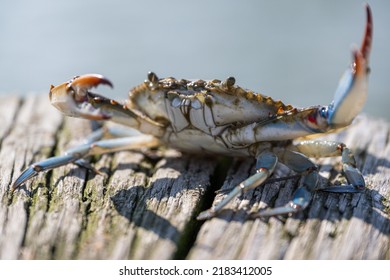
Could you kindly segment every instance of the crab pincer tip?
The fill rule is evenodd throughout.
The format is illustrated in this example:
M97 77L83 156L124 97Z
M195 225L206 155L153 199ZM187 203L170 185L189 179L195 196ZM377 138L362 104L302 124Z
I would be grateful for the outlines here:
M362 43L360 48L364 58L367 60L369 59L369 54L371 50L372 45L373 33L373 21L372 12L370 7L368 3L365 4L366 12L366 26L364 35Z
M95 87L102 84L107 85L113 88L113 85L111 81L102 75L98 74L85 74L83 75L75 77L71 82L71 86L75 86L87 88Z

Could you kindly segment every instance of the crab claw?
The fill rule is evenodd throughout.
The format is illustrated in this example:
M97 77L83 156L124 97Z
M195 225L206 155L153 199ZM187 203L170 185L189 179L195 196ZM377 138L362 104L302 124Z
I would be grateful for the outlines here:
M111 87L113 87L112 83L106 78L103 76L99 74L86 74L84 75L75 77L75 78L70 81L70 86L79 90L89 89L90 88L95 87L101 84L107 85Z
M51 86L49 96L52 105L54 106L63 113L68 116L75 117L80 117L92 120L100 120L109 119L111 116L103 112L99 109L94 107L91 101L96 95L91 95L88 90L101 84L107 85L113 87L112 83L106 78L98 74L85 74L87 75L77 76L67 82L57 86Z
M362 110L367 96L369 67L368 65L371 46L373 29L372 16L370 8L367 4L366 7L367 17L365 33L360 50L354 49L353 52L353 56L354 60L350 68L345 73L340 81L334 97L334 101L327 108L326 116L328 124L333 128L343 127L349 125L356 116Z

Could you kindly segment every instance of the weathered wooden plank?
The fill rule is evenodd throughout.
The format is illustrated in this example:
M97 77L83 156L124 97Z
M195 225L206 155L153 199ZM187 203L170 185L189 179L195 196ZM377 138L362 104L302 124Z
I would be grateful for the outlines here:
M29 217L28 207L31 200L29 191L20 192L14 197L9 196L8 189L12 179L24 166L25 161L31 163L33 159L36 160L49 156L52 148L54 146L56 133L62 118L56 114L47 102L42 102L42 96L32 96L24 100L13 97L8 101L1 103L1 110L6 117L0 122L5 124L5 132L2 136L0 155L0 180L1 216L3 220L1 227L2 237L0 241L0 254L1 258L18 258L28 223ZM37 180L42 180L44 176L39 176ZM37 157L33 156L38 153ZM17 114L13 113L17 110Z
M358 165L366 179L368 190L360 194L332 194L317 192L307 210L283 220L272 218L265 220L249 218L249 213L268 206L282 205L288 201L297 186L299 178L268 184L249 192L233 201L221 215L203 223L196 221L195 216L202 209L209 207L214 197L213 191L221 187L227 189L254 173L254 160L232 160L187 156L172 150L147 151L139 152L127 151L93 158L94 165L107 175L102 176L73 165L68 165L37 176L11 195L9 191L10 184L27 165L47 157L63 153L65 149L76 144L91 131L91 124L83 120L64 118L50 106L46 95L23 97L4 98L0 106L0 258L5 259L171 259L175 258L202 259L390 259L390 164L389 123L364 116L358 118L352 127L338 135L328 135L327 139L343 141L356 151ZM324 159L317 161L321 166L322 184L326 183L328 179L334 180L338 159ZM294 174L279 163L275 177ZM216 201L221 199L223 192L215 197Z

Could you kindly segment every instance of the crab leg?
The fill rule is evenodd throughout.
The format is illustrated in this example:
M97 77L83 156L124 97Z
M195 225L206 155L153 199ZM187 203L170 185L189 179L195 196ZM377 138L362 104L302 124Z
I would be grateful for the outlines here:
M153 136L141 134L125 137L99 140L106 134L110 132L102 129L91 134L83 144L67 150L63 155L49 158L40 162L32 164L29 168L22 172L20 176L16 179L11 188L12 192L22 184L36 175L41 172L47 171L70 163L76 163L85 166L85 163L77 162L88 156L124 150L138 149L144 147L154 147L159 145L159 141ZM116 131L112 131L111 135L118 135Z
M292 199L284 206L272 209L265 210L253 215L253 217L262 217L289 214L304 210L308 205L312 197L311 193L316 190L318 178L317 166L307 157L327 157L342 156L343 172L348 182L348 185L334 186L329 187L322 190L327 192L350 193L359 192L364 189L365 185L364 179L361 173L356 167L356 163L353 155L345 145L341 143L330 141L312 141L303 141L295 146L300 153L286 150L283 154L278 154L279 159L291 169L299 173L305 174L301 184L296 191Z
M348 181L348 185L335 186L329 187L323 190L329 192L342 192L353 193L362 191L365 187L365 183L364 178L360 171L356 167L356 162L354 156L351 151L347 148L345 144L337 142L331 141L323 141L307 140L309 141L304 141L295 146L301 152L310 157L327 157L340 156L342 157L343 173Z
M213 217L220 212L222 208L226 206L229 202L237 196L264 183L268 177L272 174L278 161L276 155L269 151L264 151L257 157L257 161L256 165L257 173L242 182L233 189L221 202L209 209L200 213L196 219L201 220L209 219Z
M317 184L318 178L318 173L316 165L312 162L309 158L302 154L297 152L287 150L282 153L278 153L278 156L281 162L283 163L291 169L298 173L303 174L303 177L300 185L294 194L292 199L284 206L271 209L267 209L253 215L251 217L265 217L270 216L283 215L297 212L301 211L307 207L312 197L311 193L314 191Z

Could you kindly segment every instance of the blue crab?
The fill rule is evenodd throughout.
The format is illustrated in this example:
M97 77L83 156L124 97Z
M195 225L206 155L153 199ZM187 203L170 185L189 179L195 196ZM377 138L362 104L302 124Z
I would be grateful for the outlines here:
M302 176L299 186L289 203L281 207L261 210L255 216L270 216L294 213L305 209L310 202L317 185L319 175L316 166L308 157L327 157L340 156L347 185L331 186L323 190L331 192L358 192L365 189L365 179L357 168L353 154L343 143L312 140L311 136L336 131L349 125L361 110L366 99L373 25L371 11L367 4L366 9L367 16L365 32L360 49L353 48L353 62L340 81L333 101L327 106L314 106L306 108L297 108L252 91L246 90L236 85L233 76L223 80L178 80L171 77L160 79L154 73L150 72L145 82L135 87L130 91L128 100L122 103L91 92L90 89L102 84L113 86L109 79L97 74L89 74L75 77L69 81L51 88L49 96L52 104L67 116L115 122L136 129L138 133L110 128L97 130L82 144L66 151L64 155L53 157L31 165L16 179L11 188L12 191L37 174L70 163L78 162L87 156L123 150L164 145L187 152L219 154L231 156L255 158L257 172L239 184L218 203L211 208L199 214L198 219L202 220L214 217L235 197L262 184L270 177L279 161Z

